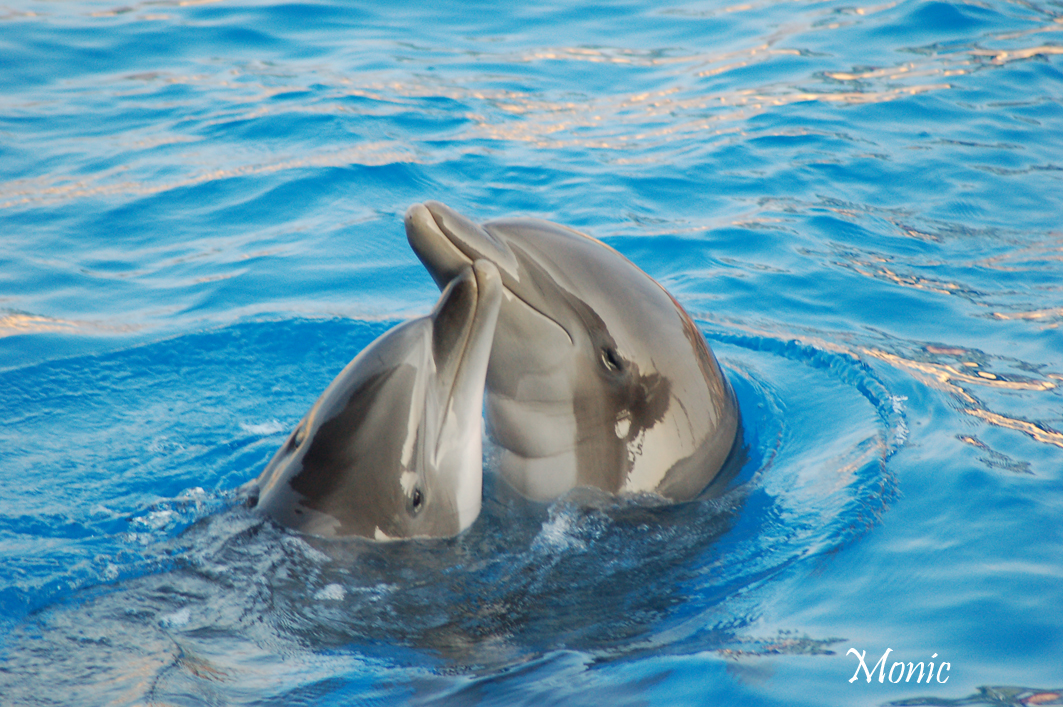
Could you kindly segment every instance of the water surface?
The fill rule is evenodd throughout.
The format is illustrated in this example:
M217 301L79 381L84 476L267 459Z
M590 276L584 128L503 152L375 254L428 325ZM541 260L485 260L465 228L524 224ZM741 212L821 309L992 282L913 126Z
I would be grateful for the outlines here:
M1056 2L724 2L579 4L162 2L122 6L101 2L23 2L0 9L0 693L5 704L623 704L997 704L1063 704L1063 490L1063 6ZM544 506L519 499L494 476L488 448L484 514L458 539L381 545L319 541L274 528L236 504L233 489L255 476L333 376L363 347L396 323L429 310L438 292L406 244L400 217L409 204L434 197L479 220L521 213L559 221L606 240L663 284L694 316L735 386L744 418L745 463L724 497L669 507L584 494ZM950 664L933 682L865 680L851 648L874 661Z

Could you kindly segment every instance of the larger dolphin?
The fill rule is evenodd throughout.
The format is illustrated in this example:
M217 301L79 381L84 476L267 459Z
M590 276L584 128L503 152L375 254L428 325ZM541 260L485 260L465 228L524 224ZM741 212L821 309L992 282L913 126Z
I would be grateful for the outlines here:
M480 513L482 490L482 407L486 370L502 294L499 272L489 261L466 263L444 290L432 314L391 329L357 355L331 383L256 480L247 486L250 504L277 521L296 530L322 536L358 535L380 540L427 536L453 536L468 527Z
M503 449L500 470L504 478L527 497L543 500L554 498L577 486L597 487L613 493L653 492L677 501L695 497L716 478L736 439L740 421L734 394L704 338L682 307L656 282L618 252L599 241L564 226L532 218L511 218L478 224L437 201L410 206L404 219L410 245L441 288L474 259L490 259L499 269L505 290L487 373L486 417L491 434Z

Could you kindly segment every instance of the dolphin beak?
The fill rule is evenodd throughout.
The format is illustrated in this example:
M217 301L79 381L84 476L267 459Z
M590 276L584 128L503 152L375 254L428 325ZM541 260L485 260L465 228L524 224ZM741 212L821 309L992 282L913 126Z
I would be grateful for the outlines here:
M408 240L412 248L441 289L456 277L466 267L478 259L484 259L493 262L506 280L517 280L517 259L507 244L494 237L479 225L440 202L428 201L422 204L415 204L407 210L404 219Z
M546 301L549 296L542 291L545 287L555 294L559 294L548 277L538 279L528 267L536 264L524 253L519 265L517 254L522 251L518 240L511 249L510 242L499 237L440 202L427 201L422 204L415 204L407 210L404 220L409 243L440 289L444 289L475 261L483 260L494 263L508 302L511 297L564 331L570 343L574 340L567 327L558 319L557 308Z
M502 297L502 284L497 268L489 261L480 259L469 265L464 265L456 277L448 283L431 315L433 322L432 345L437 377L451 402L460 397L464 406L480 404L484 379ZM463 396L467 390L473 391L467 400ZM449 402L442 410L450 408Z
M503 287L499 273L494 264L487 260L479 259L473 263L472 269L477 291L476 305L455 383L457 387L473 389L472 381L478 381L479 393L472 396L474 403L479 403L482 396L483 385L502 298Z
M487 371L503 290L498 270L490 261L480 259L468 266L447 286L433 314L433 341L438 375L446 396L445 403L437 408L439 416L432 425L436 431L435 446L431 451L434 468L438 470L441 486L451 489L459 530L465 530L478 516L481 508L482 474L481 418Z

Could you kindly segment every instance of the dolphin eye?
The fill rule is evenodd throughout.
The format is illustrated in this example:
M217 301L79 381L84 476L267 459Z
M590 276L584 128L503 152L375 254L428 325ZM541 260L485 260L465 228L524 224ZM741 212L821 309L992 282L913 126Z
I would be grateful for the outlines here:
M424 501L423 493L420 488L414 488L410 502L412 512L415 514L419 513L423 505Z
M613 373L620 372L623 368L623 361L614 347L602 347L601 354L601 361L604 367L609 371Z
M306 434L305 424L301 423L295 430L288 445L288 451L291 452L297 449L303 442L305 440Z

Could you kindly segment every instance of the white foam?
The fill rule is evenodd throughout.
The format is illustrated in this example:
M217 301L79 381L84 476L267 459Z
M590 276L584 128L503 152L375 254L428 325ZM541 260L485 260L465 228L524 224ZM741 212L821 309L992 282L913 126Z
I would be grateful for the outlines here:
M339 584L333 583L327 585L313 595L315 600L324 600L341 601L346 595L346 590Z
M542 527L532 544L532 549L561 551L568 550L586 550L586 543L573 534L572 516L566 510L552 515L550 519L543 523Z
M159 618L159 624L164 627L174 627L183 626L189 623L190 619L190 610L187 606L175 612L163 616Z
M288 426L276 419L274 419L261 423L245 423L241 422L239 426L245 432L250 434L266 436L286 431Z

